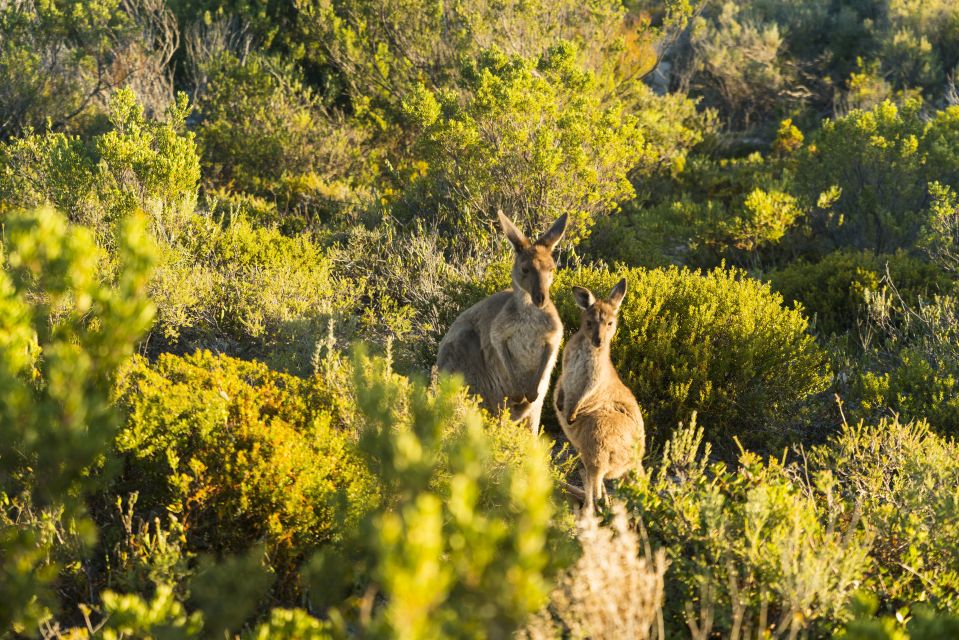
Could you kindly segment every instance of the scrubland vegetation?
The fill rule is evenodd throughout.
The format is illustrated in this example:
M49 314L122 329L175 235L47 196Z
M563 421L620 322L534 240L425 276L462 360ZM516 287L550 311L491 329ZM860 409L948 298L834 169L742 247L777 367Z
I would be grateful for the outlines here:
M959 637L959 75L959 5L951 0L561 0L436 2L427 0L0 0L0 638L819 638L924 640ZM611 359L646 418L645 456L634 472L608 486L614 503L599 518L581 517L563 487L579 482L575 459L548 409L542 435L483 411L456 378L431 374L438 343L461 310L510 284L511 249L495 223L498 208L533 235L564 213L570 217L552 293L568 336L579 327L573 285L607 293L621 277L628 282Z

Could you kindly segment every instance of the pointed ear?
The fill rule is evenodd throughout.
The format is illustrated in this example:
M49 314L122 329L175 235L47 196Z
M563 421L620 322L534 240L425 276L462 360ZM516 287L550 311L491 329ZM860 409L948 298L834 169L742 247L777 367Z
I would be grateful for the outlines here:
M553 224L536 242L537 245L542 246L551 251L562 238L564 234L568 217L566 213L559 217Z
M574 299L577 305L584 310L587 309L595 303L595 297L589 289L583 287L575 286L572 289Z
M497 214L503 231L514 247L518 251L528 248L530 246L530 242L520 229L504 214L502 210L498 210Z
M610 294L608 300L618 311L619 307L626 293L626 280L624 277L615 285Z

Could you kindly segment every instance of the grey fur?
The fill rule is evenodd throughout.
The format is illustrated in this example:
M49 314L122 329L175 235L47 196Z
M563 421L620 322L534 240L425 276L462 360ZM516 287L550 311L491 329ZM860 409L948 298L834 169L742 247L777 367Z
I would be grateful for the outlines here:
M532 242L500 211L498 215L502 229L516 250L512 272L513 288L489 296L463 312L453 323L439 345L437 366L440 371L460 373L473 393L479 396L485 408L497 414L506 408L514 420L528 419L533 433L538 433L542 410L552 370L555 365L562 337L562 326L558 313L549 296L555 265L551 253L564 234L567 217L563 215L536 242Z

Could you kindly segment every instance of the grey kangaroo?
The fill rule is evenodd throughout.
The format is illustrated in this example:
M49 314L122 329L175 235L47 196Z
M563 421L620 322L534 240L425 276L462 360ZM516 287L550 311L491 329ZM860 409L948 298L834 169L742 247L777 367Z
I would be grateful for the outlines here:
M538 434L543 405L562 337L562 324L549 294L555 268L552 252L564 234L568 216L564 214L536 241L532 242L500 211L498 215L501 227L515 249L512 277L512 288L492 295L472 306L458 316L439 345L437 366L440 371L461 373L472 392L479 396L484 407L495 414L507 409L514 420L527 419L534 434Z
M622 382L613 365L610 356L610 343L616 331L619 307L626 293L626 282L624 278L615 286L607 299L598 301L589 290L581 287L573 287L574 300L582 310L580 329L569 341L563 352L563 368L554 393L554 407L559 421L568 438L579 453L582 461L585 496L584 508L590 513L595 507L595 500L607 499L604 480L618 478L632 467L634 459L641 459L644 448L644 424L638 404L629 388Z

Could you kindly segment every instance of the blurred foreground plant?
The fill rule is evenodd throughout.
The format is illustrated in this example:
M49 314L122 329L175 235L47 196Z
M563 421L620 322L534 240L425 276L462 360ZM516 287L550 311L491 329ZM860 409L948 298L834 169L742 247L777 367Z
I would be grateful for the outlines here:
M101 461L119 423L110 399L114 371L132 353L134 344L150 324L154 311L145 294L153 259L153 245L139 216L124 222L117 237L119 270L114 284L100 282L100 254L89 229L70 227L62 216L47 208L32 212L14 212L4 219L3 254L0 282L0 489L7 509L11 495L40 509L62 512L60 518L77 529L89 544L95 532L85 513L83 498L95 484L89 470ZM48 556L53 540L38 527L24 526L0 517L0 602L0 629L32 624L44 615L49 600L44 589L57 573Z

